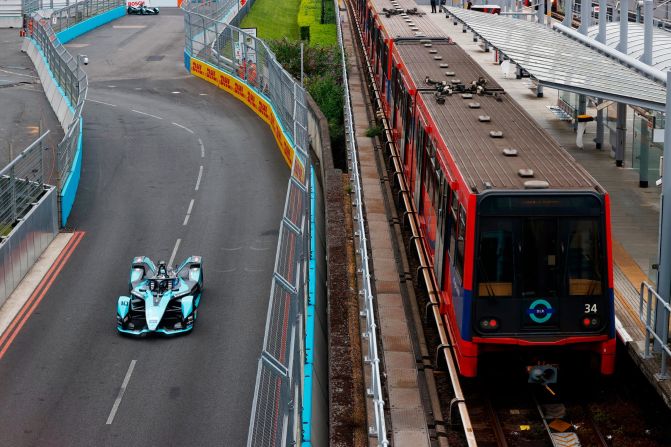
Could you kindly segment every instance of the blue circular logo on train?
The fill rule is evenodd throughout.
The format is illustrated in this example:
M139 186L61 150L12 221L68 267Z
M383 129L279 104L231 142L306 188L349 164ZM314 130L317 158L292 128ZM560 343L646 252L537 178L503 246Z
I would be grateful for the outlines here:
M543 299L538 299L533 301L527 310L527 313L533 322L541 324L546 322L550 320L554 311L551 305L547 300Z

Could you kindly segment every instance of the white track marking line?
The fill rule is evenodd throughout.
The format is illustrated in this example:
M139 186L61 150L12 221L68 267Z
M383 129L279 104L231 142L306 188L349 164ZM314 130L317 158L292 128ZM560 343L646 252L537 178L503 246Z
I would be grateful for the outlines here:
M202 177L203 172L203 168L202 164L199 168L199 172L196 185L195 187L195 191L198 191Z
M194 131L178 123L174 122L172 122L172 124L178 127L182 128L192 134L194 133Z
M136 113L152 117L157 119L161 120L164 118L154 115L144 112L133 109L131 109L131 111Z
M174 247L172 254L168 263L168 265L172 265L176 256L179 246L181 242L181 239L178 238Z
M122 399L125 392L136 363L136 360L132 360L130 364L118 394L107 420L106 424L111 425L113 421Z
M194 203L194 199L191 199L183 224L183 226L186 226L190 217Z
M204 158L205 154L205 150L204 145L201 139L199 137L198 141L200 145L201 151L201 158Z
M116 107L116 105L108 103L101 101L95 100L88 98L87 99L88 101L105 105L112 107Z
M26 77L36 79L38 79L38 76L34 76L25 74L18 73L8 70L0 69L0 73L1 72L18 76L22 77Z

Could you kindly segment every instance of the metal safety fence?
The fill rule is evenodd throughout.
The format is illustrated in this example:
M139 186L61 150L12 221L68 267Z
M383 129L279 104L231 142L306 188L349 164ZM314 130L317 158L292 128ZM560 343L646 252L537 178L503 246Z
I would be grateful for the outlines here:
M307 152L309 135L307 130L308 112L306 93L302 86L285 71L265 42L224 21L222 9L216 5L189 2L183 5L185 30L185 51L190 57L207 63L243 82L256 93L268 101L281 126L280 132L286 136L294 151L283 216L281 223L261 357L259 359L247 446L280 446L295 445L301 441L301 398L303 394L303 380L305 321L308 286L310 238L310 160ZM202 13L208 11L218 17L211 17Z
M640 288L639 303L639 319L645 324L646 332L644 351L644 358L652 358L650 348L653 347L653 351L661 354L661 364L660 371L656 376L659 380L663 380L671 378L668 372L668 359L671 358L671 348L668 343L669 337L669 333L668 316L671 312L671 305L667 302L656 292L655 287L643 281ZM661 318L657 318L659 313L663 314ZM661 321L665 323L660 324L656 321Z
M355 233L358 240L358 253L360 257L361 288L359 292L363 297L365 306L362 315L365 319L365 326L362 332L363 336L366 341L367 353L365 360L366 365L370 368L370 386L366 393L372 400L374 426L369 427L368 434L377 438L377 446L389 446L387 435L384 407L385 403L381 380L381 371L380 358L378 353L377 324L375 318L375 297L371 283L371 275L369 263L368 243L366 235L366 222L364 214L364 204L362 194L362 187L356 145L346 62L341 23L340 10L336 0L336 4L338 44L340 48L343 77L344 97L344 119L347 151L350 164L350 173L353 192L353 204L357 214L353 217L357 227Z
M290 446L301 442L301 405L303 392L302 373L304 357L305 312L308 287L307 280L310 243L309 220L310 215L308 161L304 154L297 154L294 158L291 177L288 188L278 244L265 330L262 354L258 364L256 383L247 443L248 446Z
M57 165L59 191L71 168L73 160L76 153L81 132L81 115L88 89L88 80L85 72L81 69L79 56L73 57L60 42L51 26L50 18L43 17L38 13L34 13L27 23L28 36L37 43L53 77L68 102L62 111L54 110L60 120L64 130L64 137L58 145L56 161ZM97 0L89 0L81 3L97 3ZM54 92L44 92L48 95ZM113 0L118 4L119 0Z
M125 4L125 0L86 0L72 3L64 7L53 12L50 17L52 30L57 33L69 28L83 21Z
M185 49L190 56L215 66L219 69L242 80L257 93L267 98L272 105L286 134L298 149L304 152L308 145L307 118L308 110L305 90L283 68L265 42L229 24L189 10L191 2L185 9Z
M24 150L13 160L0 171L0 243L6 239L14 226L25 216L28 211L38 200L45 191L44 164L44 153L43 140L50 132L48 130Z

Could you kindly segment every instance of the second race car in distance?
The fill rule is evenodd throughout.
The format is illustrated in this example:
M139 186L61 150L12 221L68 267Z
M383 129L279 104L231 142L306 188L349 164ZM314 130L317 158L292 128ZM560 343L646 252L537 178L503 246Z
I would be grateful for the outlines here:
M164 262L160 260L157 267L146 255L132 259L129 287L130 296L120 296L117 305L117 329L121 334L142 335L152 332L170 335L192 331L197 316L197 312L202 294L203 284L202 258L198 256L191 256L173 269Z
M129 5L127 8L127 12L130 16L130 14L145 15L156 15L160 12L158 7L149 7L144 4L139 5Z

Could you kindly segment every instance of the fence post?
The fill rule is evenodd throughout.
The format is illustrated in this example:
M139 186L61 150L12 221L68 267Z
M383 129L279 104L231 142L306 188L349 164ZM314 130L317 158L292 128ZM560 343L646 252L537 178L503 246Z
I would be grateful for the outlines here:
M10 182L11 200L12 206L11 204L12 218L12 225L17 219L16 196L16 188L15 181L16 183L15 174L15 169L13 165L10 169Z

